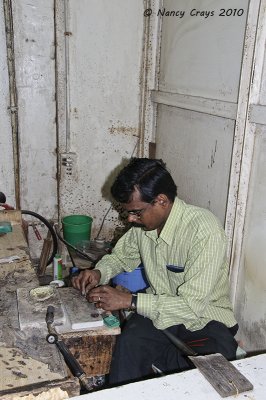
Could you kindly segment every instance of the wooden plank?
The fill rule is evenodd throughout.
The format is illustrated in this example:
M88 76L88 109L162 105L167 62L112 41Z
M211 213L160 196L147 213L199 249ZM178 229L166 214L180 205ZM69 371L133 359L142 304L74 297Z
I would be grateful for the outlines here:
M202 356L189 356L189 358L198 369L204 376L208 381L221 396L221 397L225 397L237 395L242 392L249 391L253 389L252 383L248 380L220 353L208 355Z
M52 239L50 238L45 238L43 243L43 247L41 253L39 264L38 272L38 276L44 276L47 264L49 257L52 244Z
M4 400L14 400L14 396L16 396L15 398L23 400L28 400L33 398L28 396L34 396L34 399L36 398L36 400L41 399L42 394L47 399L57 395L59 399L66 399L71 398L75 396L79 396L80 392L80 386L79 382L77 378L72 378L65 380L49 381L45 383L39 383L32 385L28 385L23 387L18 391L11 392L12 390L0 392L1 397L0 398Z
M28 255L29 251L28 250L28 246L22 229L20 225L12 225L12 232L6 234L0 237L0 258L3 258L15 255L19 255L22 257L29 259Z
M235 120L237 113L237 104L235 103L219 100L188 95L181 94L177 93L166 92L151 90L151 100L156 103L163 104L183 109L194 111Z
M60 358L54 359L59 368L55 371L51 371L48 364L37 360L27 354L26 351L23 351L16 347L0 347L0 367L1 371L0 386L0 393L6 391L29 385L33 385L37 382L40 383L45 383L50 380L63 380L66 376L66 371L61 367L60 369ZM52 358L52 347L48 344L46 344L47 355L49 354Z
M12 222L12 224L22 224L21 211L17 210L1 210L0 213L0 221L7 221Z
M15 255L19 255L19 260L11 263L3 263L0 267L0 367L1 374L0 385L0 398L8 399L8 394L14 393L25 394L32 393L37 394L47 390L51 387L59 387L66 390L72 396L78 394L80 387L78 380L69 377L65 364L56 347L47 343L45 337L48 332L46 328L40 329L34 328L26 330L22 332L19 326L19 321L17 299L17 289L22 288L28 291L39 286L38 278L28 256L28 249L21 225L17 224L13 226L13 231L5 235L0 237L0 258L6 258ZM28 310L29 318L32 318L26 301L25 308L26 313Z

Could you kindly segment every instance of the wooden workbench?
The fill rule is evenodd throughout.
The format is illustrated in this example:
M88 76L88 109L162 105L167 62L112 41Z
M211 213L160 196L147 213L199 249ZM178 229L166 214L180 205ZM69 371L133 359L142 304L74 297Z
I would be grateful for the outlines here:
M33 328L25 331L20 331L16 292L18 288L27 288L31 289L39 286L39 281L30 261L28 247L23 232L20 212L0 211L0 220L11 220L13 231L0 237L0 259L17 255L20 258L13 263L0 263L0 367L1 372L0 385L0 399L10 399L13 392L20 395L27 393L38 394L56 387L66 391L70 397L78 395L80 391L79 381L71 375L56 347L47 343L45 338L48 332L44 329ZM64 338L68 346L84 368L87 375L100 375L108 373L112 350L116 334L120 333L120 328L112 329L103 326L102 329L66 334Z

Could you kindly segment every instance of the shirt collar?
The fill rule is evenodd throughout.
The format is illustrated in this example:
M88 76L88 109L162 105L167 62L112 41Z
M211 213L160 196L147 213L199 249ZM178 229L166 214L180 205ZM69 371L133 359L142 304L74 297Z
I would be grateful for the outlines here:
M173 204L172 208L164 226L160 234L159 238L161 238L165 243L169 245L172 243L176 228L179 223L181 217L183 213L184 207L184 202L176 197ZM157 240L158 236L157 234L157 230L152 230L154 231L148 231L144 234L148 237L153 240Z

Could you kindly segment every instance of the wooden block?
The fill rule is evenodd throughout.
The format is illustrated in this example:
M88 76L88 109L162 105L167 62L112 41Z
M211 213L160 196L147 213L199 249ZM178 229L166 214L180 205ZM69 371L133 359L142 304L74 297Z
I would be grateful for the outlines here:
M234 366L234 365L227 360L222 354L218 353L202 356L189 356L189 358L193 363L209 382L220 395L221 397L225 397L237 395L242 392L249 391L253 389L252 383L245 378Z
M87 376L91 376L104 375L109 373L110 366L112 355L114 344L115 346L116 337L112 335L103 335L93 336L88 332L73 332L71 333L65 333L60 336L64 341L67 346L76 359L77 359L84 371Z
M46 268L49 257L52 244L52 240L50 238L46 238L45 240L44 238L43 246L40 258L39 266L38 271L38 276L43 276L45 273Z

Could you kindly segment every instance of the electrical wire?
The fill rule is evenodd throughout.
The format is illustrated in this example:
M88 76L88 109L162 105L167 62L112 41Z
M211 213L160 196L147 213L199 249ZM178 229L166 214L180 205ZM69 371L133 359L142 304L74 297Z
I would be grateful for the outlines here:
M112 204L108 209L104 216L101 224L95 239L98 239L101 232L106 218L112 208Z
M105 221L107 216L113 207L112 204L111 205L108 209L104 216L101 224L95 239L98 239L103 227ZM131 160L136 149L139 142L139 137L138 140L137 140L133 150L131 154L130 158Z
M67 246L67 248L71 248L72 249L78 254L89 261L94 263L95 261L95 259L89 256L85 253L80 250L76 247L68 242L64 239L63 238L60 234L58 230L58 225L56 224L54 225L56 234L59 240Z

